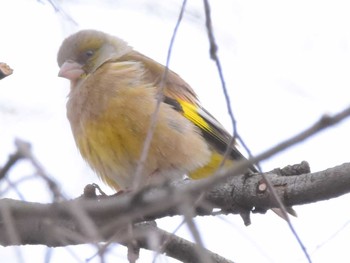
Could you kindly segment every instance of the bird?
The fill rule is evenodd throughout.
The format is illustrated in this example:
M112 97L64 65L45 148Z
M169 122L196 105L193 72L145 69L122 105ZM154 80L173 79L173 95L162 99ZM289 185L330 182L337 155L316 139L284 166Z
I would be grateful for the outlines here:
M102 180L116 191L121 190L133 189L137 169L144 143L158 100L160 100L159 110L148 154L141 173L140 185L145 186L165 179L181 178L185 175L192 179L202 179L213 175L220 166L232 137L219 122L202 106L195 92L188 83L169 68L165 80L161 80L167 67L135 50L120 38L97 30L88 29L79 31L67 37L60 46L57 57L59 72L58 76L70 80L70 89L67 102L67 115L76 144L82 156ZM223 169L231 168L237 161L245 159L235 143L229 150ZM252 164L247 171L254 173L258 170Z

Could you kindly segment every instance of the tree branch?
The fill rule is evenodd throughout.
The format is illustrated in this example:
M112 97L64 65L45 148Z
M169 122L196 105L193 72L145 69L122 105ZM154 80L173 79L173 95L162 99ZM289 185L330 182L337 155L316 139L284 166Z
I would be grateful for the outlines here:
M197 200L202 193L200 181L185 180L170 186L148 188L136 193L127 193L109 197L99 196L95 198L80 197L74 200L66 201L50 204L33 203L6 199L0 200L0 234L0 244L4 246L24 244L43 244L49 246L63 246L71 244L77 244L106 241L111 238L115 239L119 234L115 230L124 229L131 221L137 223L152 219L181 214L179 210L180 204L187 200ZM212 214L212 208L221 208L223 213L262 212L277 206L273 201L261 174L231 176L225 183L221 183L206 192L200 202L191 201L197 210L197 214L204 215ZM275 173L266 173L280 198L287 206L300 205L336 197L350 192L350 162L321 172L290 176L282 176ZM78 207L88 215L94 223L100 235L89 236L83 231L79 220L70 212L74 207ZM9 233L8 224L9 220L16 230L16 235Z

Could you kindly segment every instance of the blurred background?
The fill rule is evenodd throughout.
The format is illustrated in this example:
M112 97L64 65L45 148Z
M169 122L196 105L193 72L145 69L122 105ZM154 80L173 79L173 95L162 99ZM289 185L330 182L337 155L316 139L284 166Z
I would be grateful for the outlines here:
M329 1L241 0L211 1L213 26L223 70L239 132L253 154L257 154L305 129L326 113L335 113L349 105L350 69L350 2L343 0ZM101 30L124 39L137 50L165 65L170 40L182 5L182 0L121 0L117 1L41 0L2 0L0 11L1 35L0 48L0 62L7 62L14 70L14 74L0 81L0 167L7 161L9 155L15 151L14 138L20 138L31 143L35 155L48 172L59 184L62 192L72 199L81 195L86 184L96 182L108 193L114 193L102 184L81 158L75 146L65 114L65 105L69 87L68 81L57 77L58 69L56 57L59 46L64 38L78 30L91 28ZM238 215L195 218L207 248L236 262L306 262L304 255L286 223L269 211L266 215L252 215L252 225L246 228ZM169 66L193 86L205 108L221 121L228 130L232 130L217 70L210 57L203 2L199 0L188 0L184 17L177 34ZM349 194L336 199L303 206L295 207L299 217L291 220L314 262L349 262L350 221ZM350 119L338 125L261 163L263 171L307 160L313 171L323 170L350 161ZM93 245L80 245L50 250L42 246L0 247L0 257L3 262L100 262ZM52 201L51 193L43 182L34 175L35 171L29 163L22 161L8 175L7 180L0 182L0 196L30 201L48 203ZM107 262L126 262L126 249L114 244L107 254ZM157 220L160 227L171 232L180 224L181 216ZM139 262L152 262L154 255L150 252L142 251ZM191 240L187 229L184 225L176 234ZM154 262L177 262L161 255ZM16 192L9 186L9 181L17 186Z

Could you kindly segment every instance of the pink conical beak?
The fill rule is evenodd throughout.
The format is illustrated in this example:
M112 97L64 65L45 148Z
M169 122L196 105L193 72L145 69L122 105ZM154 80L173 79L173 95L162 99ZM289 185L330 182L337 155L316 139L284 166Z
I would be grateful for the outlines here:
M82 69L82 65L79 64L79 63L69 60L67 60L67 61L63 63L58 74L59 77L67 78L68 79L75 82L77 80L78 80L81 75L84 74L84 70Z

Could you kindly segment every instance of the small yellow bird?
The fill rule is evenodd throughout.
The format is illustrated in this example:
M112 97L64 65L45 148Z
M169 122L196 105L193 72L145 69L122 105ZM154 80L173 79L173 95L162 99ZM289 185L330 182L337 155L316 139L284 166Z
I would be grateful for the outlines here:
M116 190L132 188L136 170L150 124L151 117L155 110L157 102L157 94L160 88L162 76L165 70L164 66L136 51L121 39L99 31L91 30L84 30L71 35L63 41L58 53L59 76L71 80L71 87L67 104L67 114L76 143L83 157L102 179L106 183ZM155 178L179 178L186 174L194 180L211 176L218 168L231 137L221 124L200 105L195 93L189 85L175 73L169 70L164 85L163 96L149 152L143 168L141 185L149 184ZM232 166L235 161L245 157L233 146L224 167ZM249 170L257 172L253 166Z

